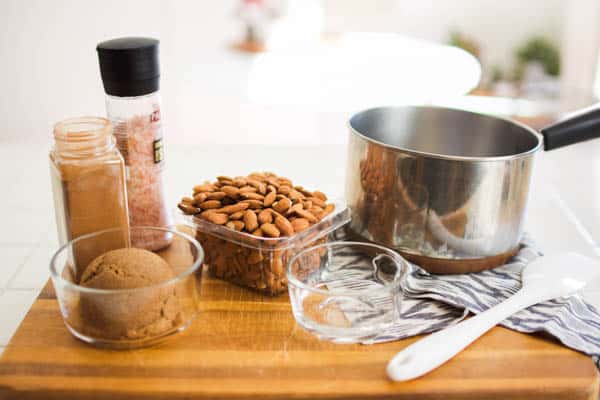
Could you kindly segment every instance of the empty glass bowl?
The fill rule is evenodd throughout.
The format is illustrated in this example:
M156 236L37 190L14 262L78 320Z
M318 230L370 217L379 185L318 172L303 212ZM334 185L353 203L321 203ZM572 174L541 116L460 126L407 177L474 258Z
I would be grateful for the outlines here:
M290 260L287 270L288 285L293 314L298 324L321 339L329 340L340 343L350 343L368 341L397 320L399 309L401 275L408 264L398 253L384 247L373 244L354 242L332 242L304 249Z
M60 248L53 257L50 264L51 276L64 321L69 331L80 340L101 347L120 349L136 348L155 344L185 329L198 313L202 261L204 254L200 244L193 238L179 231L150 227L133 227L126 231L120 228L106 230L81 236ZM161 236L171 238L169 245L153 252L162 258L166 264L154 257L146 258L135 257L138 261L135 269L122 268L115 259L102 259L102 265L91 274L84 271L91 260L108 251L128 247L132 237L149 237ZM82 276L89 280L97 278L109 283L110 288L98 288L81 285Z

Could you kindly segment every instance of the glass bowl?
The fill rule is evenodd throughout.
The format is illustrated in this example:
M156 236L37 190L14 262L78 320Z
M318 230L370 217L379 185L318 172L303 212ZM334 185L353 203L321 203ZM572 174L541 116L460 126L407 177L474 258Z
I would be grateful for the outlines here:
M351 343L368 341L397 320L399 308L401 276L408 264L399 254L387 248L374 244L354 242L331 242L305 249L293 257L288 264L287 273L289 292L293 314L298 324L321 339L342 343Z
M66 327L78 339L97 346L114 349L128 349L154 345L187 328L198 312L202 265L204 254L202 247L194 238L178 231L152 227L133 227L126 231L120 228L106 230L84 235L62 246L54 255L50 264L51 277ZM129 279L144 279L148 281L148 285L134 288L99 289L80 285L79 281L90 260L108 251L130 246L130 238L158 236L173 238L167 246L152 252L164 259L172 270L164 273L164 281L152 280L142 273L135 276L110 264L103 265L102 276L115 282L125 282Z

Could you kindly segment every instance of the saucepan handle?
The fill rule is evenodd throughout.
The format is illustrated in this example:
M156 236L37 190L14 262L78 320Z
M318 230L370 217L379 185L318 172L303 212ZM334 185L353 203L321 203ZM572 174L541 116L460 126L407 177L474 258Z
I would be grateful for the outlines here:
M596 106L592 108L584 110L571 117L544 128L540 131L544 138L544 150L551 150L576 143L595 138L600 137L600 107Z

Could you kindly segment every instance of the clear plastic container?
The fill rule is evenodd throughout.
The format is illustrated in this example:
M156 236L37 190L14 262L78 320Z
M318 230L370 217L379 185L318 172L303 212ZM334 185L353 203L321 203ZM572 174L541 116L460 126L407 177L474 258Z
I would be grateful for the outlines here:
M354 242L330 242L305 249L292 258L287 267L287 271L290 299L294 316L298 324L321 339L342 343L351 343L368 341L398 320L402 277L408 266L408 262L393 250L374 244Z
M194 216L186 215L177 210L178 219L195 230L196 239L200 242L205 252L205 262L211 275L217 278L226 280L239 285L248 287L269 295L277 295L287 291L287 280L285 272L285 267L291 258L304 248L326 242L328 235L350 221L350 212L341 202L334 202L335 208L333 212L325 218L303 231L292 236L276 238L259 237L233 230L221 225L217 225Z

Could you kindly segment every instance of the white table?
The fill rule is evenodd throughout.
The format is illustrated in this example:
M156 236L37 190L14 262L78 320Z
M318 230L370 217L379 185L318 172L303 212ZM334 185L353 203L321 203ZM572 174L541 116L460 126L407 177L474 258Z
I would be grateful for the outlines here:
M4 186L3 195L0 201L0 217L3 226L0 230L0 247L4 261L0 270L0 351L7 343L39 291L48 279L48 262L57 245L47 161L47 143L21 144L0 143L0 174ZM595 201L600 194L600 161L595 158L600 142L538 155L528 215L528 229L544 252L548 253L561 250L574 250L596 258L600 254L597 242L600 237L598 225L600 221L600 202ZM169 203L175 205L180 196L187 193L194 184L221 174L230 175L243 174L255 170L270 170L290 177L308 187L319 188L332 196L343 196L346 149L342 144L315 146L259 146L247 145L195 146L173 145L167 147L166 187ZM584 293L595 305L600 306L600 289Z

